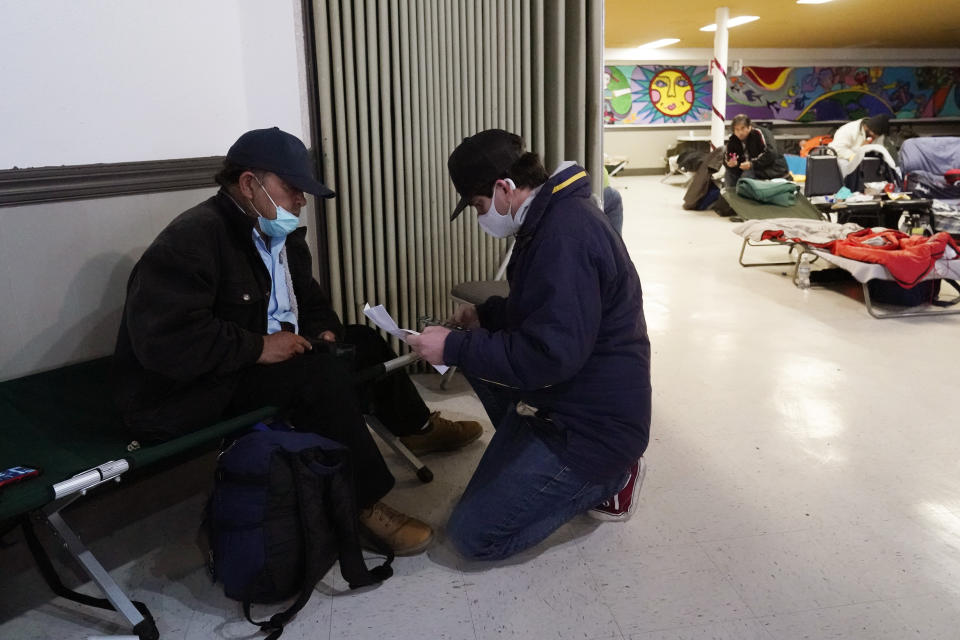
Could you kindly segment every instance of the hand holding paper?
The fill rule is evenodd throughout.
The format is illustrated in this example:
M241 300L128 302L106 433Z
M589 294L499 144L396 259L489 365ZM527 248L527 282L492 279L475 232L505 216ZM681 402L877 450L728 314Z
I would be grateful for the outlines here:
M443 366L443 354L445 341L451 330L441 326L427 326L422 334L409 336L407 341L411 348L415 352L428 362L432 364L436 367Z
M366 303L363 310L364 315L368 317L371 321L386 332L411 345L415 352L433 365L436 370L442 374L449 370L447 366L443 365L442 356L442 342L440 348L440 358L435 361L429 358L423 353L417 349L415 345L407 339L411 336L417 336L421 335L417 331L399 328L396 322L381 304L373 307Z

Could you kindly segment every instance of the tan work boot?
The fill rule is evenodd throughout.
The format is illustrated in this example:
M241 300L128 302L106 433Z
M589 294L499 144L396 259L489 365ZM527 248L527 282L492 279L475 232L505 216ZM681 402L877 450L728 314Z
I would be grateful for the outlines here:
M478 439L483 431L482 426L477 421L453 421L442 418L438 412L433 412L429 418L429 426L425 431L415 434L400 437L401 442L417 456L432 452L456 450Z
M433 538L433 531L431 527L423 522L400 512L379 501L372 506L360 512L360 521L375 535L391 548L397 556L405 556L418 554L425 550Z

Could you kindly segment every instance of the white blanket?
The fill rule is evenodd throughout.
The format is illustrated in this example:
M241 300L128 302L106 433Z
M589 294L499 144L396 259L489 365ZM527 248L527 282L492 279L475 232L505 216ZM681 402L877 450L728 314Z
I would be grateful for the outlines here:
M768 219L748 220L734 227L733 232L754 242L760 241L764 232L782 230L787 238L801 238L805 241L813 243L824 243L843 238L853 232L861 230L862 226L852 223L840 224L832 222L793 218L774 218Z
M880 155L883 159L895 172L900 173L895 161L887 149L882 144L867 144L855 149L851 158L838 158L838 165L844 178L858 168L867 152L872 152Z

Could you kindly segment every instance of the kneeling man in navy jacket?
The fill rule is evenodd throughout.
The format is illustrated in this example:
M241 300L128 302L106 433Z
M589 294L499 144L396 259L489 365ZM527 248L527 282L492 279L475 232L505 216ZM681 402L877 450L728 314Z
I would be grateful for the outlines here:
M494 128L467 138L451 153L447 167L460 199L451 220L469 206L476 208L479 226L495 237L517 236L508 270L509 296L458 308L453 319L464 331L428 326L422 335L408 337L408 343L430 363L456 365L468 376L497 430L449 521L448 534L459 551L470 559L503 559L537 543L582 511L603 520L625 520L634 512L646 465L642 457L648 444L651 406L650 351L642 305L641 283L623 243L592 198L589 178L582 167L567 161L549 175L536 154L524 151L520 136Z

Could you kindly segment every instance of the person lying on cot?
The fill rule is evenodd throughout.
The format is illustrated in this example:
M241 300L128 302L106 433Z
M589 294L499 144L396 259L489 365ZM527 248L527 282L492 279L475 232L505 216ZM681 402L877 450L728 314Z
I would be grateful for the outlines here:
M497 430L448 522L446 535L468 559L500 560L538 543L570 519L583 512L604 520L626 520L636 509L645 467L643 455L648 443L651 411L650 353L639 278L623 242L592 198L590 178L582 166L565 161L550 175L536 153L525 151L519 135L493 128L467 138L450 154L447 167L460 199L450 218L473 206L481 229L496 237L517 236L507 273L510 287L507 298L496 296L479 305L461 305L452 318L465 331L436 326L406 340L412 349L431 363L457 365L472 385Z
M768 130L759 126L754 126L749 116L739 113L732 120L732 133L726 145L726 159L725 186L729 189L735 189L738 182L742 177L767 180L778 178L792 178L785 159L779 150L773 134Z

